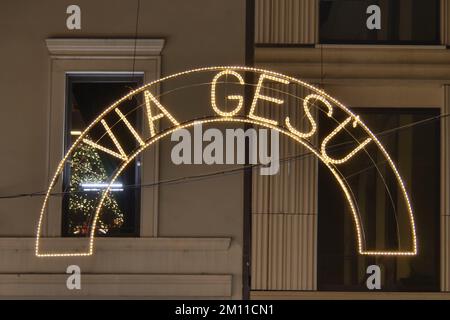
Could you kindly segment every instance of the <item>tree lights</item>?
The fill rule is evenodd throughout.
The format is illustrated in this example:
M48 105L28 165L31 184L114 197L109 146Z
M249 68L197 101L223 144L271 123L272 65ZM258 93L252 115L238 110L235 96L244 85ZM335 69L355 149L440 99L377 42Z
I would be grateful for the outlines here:
M161 139L178 130L191 127L197 124L230 123L240 124L245 123L264 127L277 131L301 144L318 158L330 171L338 183L351 210L355 226L359 253L363 255L377 255L408 256L417 254L417 242L414 218L410 201L402 179L392 160L380 142L362 121L346 107L322 91L300 80L270 71L245 67L227 67L223 66L196 69L172 75L150 83L133 91L106 109L80 135L59 164L49 186L43 203L37 228L35 254L40 257L83 256L93 255L95 232L102 207L116 180L131 161L147 148ZM89 245L86 252L42 252L40 246L43 218L47 209L49 198L58 178L62 173L65 164L76 148L83 143L117 158L121 161L116 171L108 181L108 186L101 193L90 227ZM386 159L395 176L407 209L412 247L407 251L370 251L365 248L362 226L355 203L345 179L339 172L338 166L342 165L363 151L366 146L373 142ZM210 73L210 108L212 116L208 118L197 119L177 120L175 106L165 106L149 91L161 82L180 77L187 76L193 73ZM304 87L314 93L298 100L303 100L302 107L309 124L310 130L293 127L292 117L287 116L281 122L258 115L258 107L262 101L266 101L274 108L285 108L284 100L260 93L266 84L270 82L285 85L293 84ZM354 128L358 127L366 136L362 142L357 142L357 146L345 156L338 159L333 158L327 154L327 145L338 133L348 131L350 122ZM344 115L345 119L315 147L307 139L317 134L317 123L311 112L311 107L317 107L316 102L326 107L326 115L331 118L338 111ZM148 122L148 138L144 138L138 129L133 127L124 114L120 110L121 102L141 94L144 102L139 108L143 109ZM104 118L113 111L139 143L136 149L126 154L123 147L114 132L114 126L109 127ZM244 113L244 97L240 95L227 95L220 100L217 93L217 86L231 83L243 87L247 85L255 86L248 113ZM110 138L117 150L117 152L87 138L90 131L99 124L103 127L106 136ZM253 73L259 76L256 84L248 84L244 82L243 73ZM232 111L224 110L224 104L220 102L229 100L234 101ZM162 129L156 123L163 120L169 127ZM233 80L227 82L228 76Z

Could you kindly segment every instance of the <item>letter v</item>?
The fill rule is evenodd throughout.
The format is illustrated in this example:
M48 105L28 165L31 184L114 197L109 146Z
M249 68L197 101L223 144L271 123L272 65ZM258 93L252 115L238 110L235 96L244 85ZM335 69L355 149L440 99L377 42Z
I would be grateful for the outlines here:
M102 119L101 122L105 129L107 133L110 137L119 152L114 151L98 144L88 139L83 139L83 142L89 145L113 156L125 161L129 159L128 158L120 144L115 136L107 124L105 120Z

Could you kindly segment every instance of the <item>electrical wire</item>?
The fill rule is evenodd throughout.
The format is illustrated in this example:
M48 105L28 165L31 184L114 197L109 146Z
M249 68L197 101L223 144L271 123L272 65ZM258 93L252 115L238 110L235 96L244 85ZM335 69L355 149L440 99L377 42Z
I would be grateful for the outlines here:
M137 49L138 31L139 23L140 5L140 0L137 0L136 17L135 31L134 44L133 58L132 71L132 81L134 80L135 74L136 53Z
M143 184L124 185L122 189L153 187L163 185L171 185L201 180L221 176L239 173L245 170L251 170L265 166L261 164L255 164L253 165L245 165L238 168L218 171L197 175L187 176L176 178L156 181L151 183ZM428 123L432 121L439 120L450 116L450 113L447 113L414 122L394 128L388 129L375 134L377 138L398 132L398 131L414 127ZM0 200L5 199L12 199L30 197L45 196L46 192L44 191L37 191L39 192L26 193L22 193L10 195L0 196ZM313 155L312 151L282 158L280 159L280 163L285 163L298 160ZM348 141L331 145L326 150L339 150L339 148L343 148L353 143L353 141ZM64 192L57 192L49 194L52 196L61 196L67 194L74 193L74 191L66 191ZM375 164L360 171L363 172L372 168ZM359 173L359 172L349 175L353 176ZM75 191L80 193L84 193L84 191Z

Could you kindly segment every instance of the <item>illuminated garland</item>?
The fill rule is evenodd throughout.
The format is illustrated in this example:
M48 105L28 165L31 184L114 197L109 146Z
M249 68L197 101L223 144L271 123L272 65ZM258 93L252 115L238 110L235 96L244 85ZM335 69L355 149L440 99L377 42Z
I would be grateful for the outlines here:
M100 189L92 190L84 188L90 185L90 181L106 181L108 177L99 155L96 149L90 145L86 144L82 144L74 152L70 162L71 172L69 186L68 211L68 228L67 233L75 235L81 235L89 232L88 226L85 224L96 207L96 197L100 194L87 191L100 191ZM99 226L98 231L106 235L112 229L117 229L124 224L124 215L117 202L112 196L108 196L105 200L104 210L102 217L99 221ZM84 217L84 223L77 223L77 218ZM93 170L93 167L97 167L98 171ZM81 191L82 187L86 192Z
M96 227L102 206L114 182L127 165L144 150L162 138L178 130L200 124L223 122L232 122L253 124L275 130L291 138L304 146L326 165L338 182L350 207L356 229L359 254L366 255L409 256L417 254L417 241L414 218L411 204L402 179L392 160L380 142L362 121L346 107L324 92L300 80L270 71L246 67L228 67L224 66L195 69L172 75L150 83L138 89L132 91L109 107L103 112L88 126L71 147L58 166L55 175L51 181L45 197L38 223L35 252L36 256L45 257L90 256L94 251L94 240ZM122 160L122 164L113 177L104 191L95 212L90 232L88 252L46 253L41 253L39 247L43 218L51 191L69 156L80 143L85 143ZM361 223L350 192L344 180L339 173L335 165L344 163L352 158L368 144L373 141L384 155L395 175L407 207L412 238L412 249L408 251L368 251L364 249ZM205 120L194 120L181 124L169 112L149 91L151 87L163 81L191 73L205 71L218 71L211 82L211 106L218 117ZM269 101L277 105L284 104L283 100L260 94L265 80L286 84L295 83L315 92L304 99L303 107L306 115L311 125L311 130L305 133L301 132L293 127L288 116L284 121L287 129L279 126L277 121L256 115L257 104L259 100ZM260 75L249 112L245 117L237 116L243 105L243 95L229 95L226 99L239 101L233 111L222 111L216 103L216 83L223 75L233 75L242 86L245 82L238 71L260 73ZM305 139L312 136L317 130L317 125L309 110L308 102L312 99L320 101L328 108L328 117L332 117L333 111L332 102L349 116L321 142L320 151L314 149ZM351 121L354 128L358 125L370 136L348 154L340 159L333 159L327 155L326 146L333 137L347 126ZM145 105L150 132L150 138L144 141L117 107L123 102L142 91L144 95ZM113 110L116 112L139 143L139 148L129 155L125 154L122 147L103 117ZM118 150L114 151L86 138L87 134L91 128L100 122ZM165 131L157 133L155 123L153 123L165 117L174 125ZM152 111L152 103L160 112L155 115Z

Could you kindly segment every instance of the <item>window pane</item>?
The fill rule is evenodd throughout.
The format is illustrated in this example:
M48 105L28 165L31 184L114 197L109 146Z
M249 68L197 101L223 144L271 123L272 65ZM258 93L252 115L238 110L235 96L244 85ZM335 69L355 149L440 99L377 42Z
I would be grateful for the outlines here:
M440 0L380 0L376 1L370 0L320 0L320 43L377 44L439 44L440 16ZM380 29L369 29L366 22L373 14L371 10L368 15L367 10L370 5L377 5L380 9ZM371 28L373 28L374 20L369 20Z
M406 110L402 109L356 109L362 120L377 135L401 173L410 197L414 211L418 241L418 255L410 257L394 257L384 256L374 257L362 256L358 254L355 228L350 210L337 185L322 164L319 168L318 290L367 290L366 283L367 277L366 270L369 265L378 265L381 269L382 290L391 291L439 291L439 261L440 169L440 137L439 122L435 117L440 113L435 109ZM384 158L369 149L376 166L368 157L358 156L339 168L353 192L356 204L359 208L366 237L365 242L370 249L388 249L395 250L402 246L411 248L410 243L401 243L406 239L401 236L409 233L408 225L398 217L403 205L400 192ZM321 139L335 128L321 119ZM337 135L332 144L345 145L347 137L340 139ZM430 118L435 120L419 122ZM421 122L413 126L408 125ZM402 127L403 129L390 130Z
M65 168L63 188L65 192L63 198L63 235L70 236L87 236L90 231L88 226L97 205L99 195L105 187L121 160L82 142L75 150L69 163ZM67 79L67 90L66 151L86 128L104 109L142 83L138 80L131 81L132 77L120 75L70 75ZM118 236L123 235L138 235L139 200L140 189L135 187L139 182L139 159L130 163L116 181L111 193L105 199L97 226L96 235ZM136 141L128 130L121 124L115 124L118 120L114 113L110 113L105 119L124 148L125 152L133 150L136 146ZM95 142L101 139L101 145L115 151L114 141L105 136L105 129L99 125L92 128L86 138ZM139 128L138 118L135 109L138 104L136 100L132 99L121 104L120 108L134 128Z

